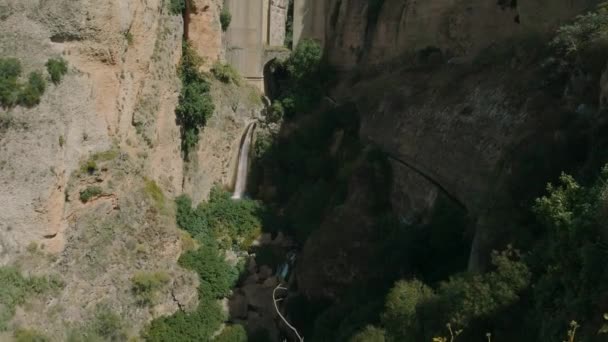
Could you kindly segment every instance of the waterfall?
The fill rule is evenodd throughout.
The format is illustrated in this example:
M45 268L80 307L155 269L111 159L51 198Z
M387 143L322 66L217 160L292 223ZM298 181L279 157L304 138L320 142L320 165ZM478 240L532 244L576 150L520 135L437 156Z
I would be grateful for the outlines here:
M253 136L253 132L255 128L255 123L250 123L246 129L241 143L238 161L237 164L236 181L234 191L232 198L234 199L238 199L242 198L246 189L247 181L248 169L249 161L250 147Z

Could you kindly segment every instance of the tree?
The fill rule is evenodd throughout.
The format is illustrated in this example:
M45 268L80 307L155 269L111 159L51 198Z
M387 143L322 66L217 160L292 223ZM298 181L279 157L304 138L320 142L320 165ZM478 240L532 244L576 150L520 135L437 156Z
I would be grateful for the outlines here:
M395 339L401 341L417 341L420 337L420 327L419 314L417 310L420 306L432 300L435 296L432 289L417 279L407 281L398 281L388 294L386 300L384 312L382 315L382 322L388 333Z

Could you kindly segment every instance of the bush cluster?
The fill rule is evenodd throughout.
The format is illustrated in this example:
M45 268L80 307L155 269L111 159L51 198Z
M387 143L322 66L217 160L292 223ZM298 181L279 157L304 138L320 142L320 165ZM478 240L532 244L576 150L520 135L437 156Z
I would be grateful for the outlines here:
M28 75L27 82L23 83L19 80L22 73L22 67L20 61L15 58L0 58L0 106L7 108L13 107L19 105L30 108L39 104L40 100L46 89L47 85L47 81L41 72L37 71L33 71ZM67 73L67 62L61 58L56 59L49 59L46 65L51 80L56 84L60 82L62 77Z
M67 342L109 341L127 341L128 337L127 332L128 328L125 323L125 320L117 314L106 304L102 303L96 305L92 319L82 325L72 328L68 333L67 338Z
M132 290L139 303L143 305L149 305L154 304L158 292L162 290L169 282L171 278L166 272L160 271L156 272L140 272L135 274L132 278Z
M240 77L237 71L229 64L224 64L218 61L213 65L211 69L211 73L219 80L224 83L232 83L238 85L240 84Z
M44 335L34 330L28 329L17 329L14 333L13 335L15 339L15 342L48 342L51 340L48 338Z
M56 85L60 83L63 77L68 71L68 63L62 58L60 57L56 59L49 59L46 64L47 70L50 76L51 81Z
M96 197L100 196L103 192L101 188L97 186L89 186L84 189L84 190L80 191L79 195L80 199L83 203L85 203Z
M175 112L178 122L181 127L182 149L186 160L190 152L198 142L200 129L204 126L213 113L215 109L210 93L210 86L204 76L199 70L202 60L188 42L184 42L183 47L183 53L180 68L180 74L182 81L182 89L179 98L179 102Z
M2 107L9 108L18 104L29 108L38 104L46 88L46 81L40 72L34 71L29 74L27 83L23 84L18 80L22 73L22 69L19 60L11 58L0 59L0 104Z
M2 310L0 310L0 332L5 331L8 327L8 323L15 312L16 306L21 305L32 296L44 294L50 292L56 291L63 287L63 282L55 277L24 277L16 267L0 267L0 294L0 303L2 303Z
M179 226L196 238L212 237L227 243L224 247L229 248L236 247L242 249L247 249L254 238L260 233L261 223L259 216L263 209L259 202L248 199L244 199L237 201L232 200L230 193L214 186L211 191L209 201L201 204L193 210L191 200L185 196L180 196L176 199L177 209L177 221Z
M220 14L220 22L222 30L222 31L226 31L228 28L231 22L232 16L228 9L224 6L221 11Z
M323 70L321 66L322 49L316 41L312 40L302 40L298 45L290 57L285 62L275 62L274 69L279 81L279 94L273 94L274 99L272 115L284 115L288 117L293 117L296 113L303 114L309 111L321 98L323 84L326 80L329 74L328 70Z
M177 212L176 217L178 226L193 235L199 245L198 249L186 251L179 259L179 265L194 271L199 275L200 283L198 290L199 298L199 305L195 311L188 313L181 311L171 316L155 319L146 330L145 337L146 341L209 341L225 319L217 300L227 296L238 279L240 269L227 264L224 255L224 249L216 242L226 236L234 245L245 249L250 242L252 232L259 229L260 223L256 217L259 207L259 203L249 200L232 201L229 194L217 187L212 190L209 202L203 203L196 208L192 208L192 202L187 196L181 196L176 199ZM244 333L241 326L228 326L218 338L222 341L243 341Z
M243 326L239 324L235 324L233 325L229 325L225 327L222 332L213 340L219 342L248 342L247 334Z
M176 15L182 15L182 14L185 9L186 4L186 0L170 0L169 3L169 10L171 14Z

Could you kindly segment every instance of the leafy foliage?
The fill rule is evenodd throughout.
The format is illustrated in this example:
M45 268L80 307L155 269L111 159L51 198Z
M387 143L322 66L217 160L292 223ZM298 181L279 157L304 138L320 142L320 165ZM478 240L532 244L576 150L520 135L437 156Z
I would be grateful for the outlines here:
M189 250L182 255L179 260L180 265L196 272L200 277L199 294L199 307L191 313L180 311L173 315L154 320L145 332L146 341L209 341L225 318L217 300L228 295L239 277L239 269L228 264L225 259L224 252L216 240L226 237L233 243L228 246L237 245L245 249L251 242L251 237L259 231L260 222L256 215L261 208L258 202L245 199L237 201L231 200L230 194L216 186L211 192L209 202L201 204L193 210L191 198L180 196L176 199L177 212L176 217L177 224L183 229L194 236L199 245L198 249ZM240 326L229 326L219 337L223 341L243 341L244 332Z
M18 269L14 267L0 267L0 284L3 284L0 288L0 303L3 303L0 307L0 331L7 330L7 324L15 312L16 306L23 304L31 296L40 295L58 290L63 286L63 282L55 277L24 277Z
M291 117L297 113L304 114L314 106L321 97L322 89L322 84L328 74L327 70L322 70L321 65L322 50L319 44L313 40L302 40L293 52L289 59L282 63L276 62L275 71L276 74L286 74L286 79L282 80L280 88L282 92L276 96L275 102L279 102L286 116Z
M103 192L101 188L97 186L89 186L83 190L79 192L80 200L84 203L85 203L94 198L100 196Z
M396 340L405 341L411 339L411 336L419 335L421 331L420 317L418 316L417 309L420 305L423 305L434 299L435 295L432 289L418 280L415 279L410 281L401 281L397 282L387 295L384 312L382 315L382 321L384 326Z
M156 298L157 292L163 289L170 281L170 276L165 272L157 271L159 272L140 272L135 274L132 278L132 290L136 297L137 297L140 304L147 305L154 304Z
M46 88L46 82L40 72L33 72L29 74L28 83L23 87L19 96L19 103L24 106L29 108L39 104L41 96L42 96Z
M221 333L213 340L219 342L246 342L248 341L246 332L243 326L239 324L229 325L224 328Z
M18 81L18 77L21 75L22 69L20 61L14 58L0 58L0 104L4 107L11 107L17 104L21 87Z
M181 15L185 9L186 5L186 0L170 0L169 4L169 8L170 12L174 15Z
M210 93L210 87L204 76L199 70L200 65L202 61L188 42L184 42L183 47L183 53L180 68L180 74L182 81L182 89L179 98L179 103L175 111L178 122L181 126L182 146L182 150L186 159L187 159L190 152L198 142L199 129L204 126L209 118L213 113L215 109Z
M226 83L232 83L238 85L240 84L240 77L237 71L229 64L224 64L220 62L216 62L211 69L211 73L220 81Z
M532 255L531 262L537 278L534 290L534 318L539 321L541 339L559 338L564 323L575 317L580 321L588 322L601 315L605 308L597 303L597 294L608 292L608 272L604 266L608 258L605 248L608 244L607 237L604 233L608 216L606 211L608 198L607 193L608 168L605 167L595 183L588 187L581 186L570 176L563 174L558 185L548 185L548 195L538 199L534 209L545 229L544 238ZM581 331L580 338L584 338L585 331Z
M165 205L165 197L162 190L154 180L145 179L144 182L145 182L144 189L145 193L153 200L156 208L160 210L164 209Z
M47 337L40 333L34 330L26 329L17 329L14 333L15 342L47 342L51 341Z
M354 336L350 340L350 342L385 342L386 340L385 335L385 331L376 327L372 326L367 326L365 329Z
M228 28L231 22L232 16L227 7L224 6L221 11L220 14L220 22L222 30L222 31L226 31Z
M29 74L27 83L21 84L18 80L21 74L22 70L19 60L12 58L2 58L0 61L0 105L6 108L19 104L26 107L32 107L40 103L40 99L46 89L46 81L40 72L34 71Z
M210 198L208 203L202 203L195 209L191 208L191 200L185 196L181 196L176 199L177 209L177 221L179 226L195 237L208 237L213 236L217 238L224 238L229 240L230 245L225 247L234 245L246 249L249 245L254 237L260 232L261 224L258 214L263 210L259 202L248 199L244 199L237 201L231 200L230 194L217 186L211 189Z
M67 342L114 341L127 341L127 336L126 332L127 328L124 321L120 316L113 312L111 308L105 304L98 304L95 308L95 312L93 318L84 324L69 331L67 338Z
M68 71L68 66L67 61L60 57L56 59L49 59L46 64L47 70L50 76L52 82L56 85L60 83L63 77Z

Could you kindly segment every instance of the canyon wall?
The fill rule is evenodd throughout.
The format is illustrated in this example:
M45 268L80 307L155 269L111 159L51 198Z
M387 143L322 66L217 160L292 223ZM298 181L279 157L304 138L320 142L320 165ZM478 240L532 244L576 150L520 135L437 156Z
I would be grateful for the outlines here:
M386 0L375 15L369 13L370 0L336 0L327 2L308 1L310 12L319 6L326 6L327 17L311 16L303 25L302 38L323 39L326 61L341 71L330 97L339 103L355 103L361 118L360 138L386 152L393 166L392 206L396 214L408 221L427 214L441 192L464 208L476 224L472 232L462 232L473 239L468 269L481 271L487 263L490 252L515 231L508 213L518 206L531 207L531 196L541 194L545 183L576 162L579 152L584 149L585 133L571 129L576 119L576 107L582 105L594 107L595 103L570 103L546 89L546 77L535 54L548 43L556 28L592 6L596 1L519 1L512 6L493 1L400 1ZM314 297L334 296L353 281L343 279L355 274L360 281L372 276L359 259L365 253L374 234L361 216L347 234L332 234L339 222L328 216L326 223L310 237L303 250L298 269L303 291ZM325 30L321 35L313 29L324 26ZM348 207L354 215L366 215Z
M153 318L194 307L197 301L197 277L176 264L186 237L176 228L173 198L184 192L198 202L205 200L213 184L230 185L241 134L246 125L258 115L262 106L259 91L250 87L224 83L210 79L216 111L201 133L199 145L188 164L182 159L180 131L175 115L181 84L177 71L181 56L184 25L182 14L171 13L168 0L72 1L0 0L0 58L15 57L22 63L25 75L32 71L40 71L47 77L45 64L48 59L62 57L68 62L68 72L58 86L48 82L40 103L32 108L0 108L0 219L0 266L16 265L26 274L56 274L65 282L64 288L54 297L29 299L27 309L19 307L9 327L35 327L53 340L63 341L67 331L91 320L99 303L105 305L129 323L129 336L137 336L141 328ZM223 57L222 34L219 22L220 1L196 0L187 27L193 46L205 59L204 70ZM132 292L132 278L137 272L166 272L171 280L147 310L140 306ZM82 195L99 188L100 193L88 199ZM0 333L0 340L11 339L9 332Z
M357 0L295 0L294 19L294 42L308 38L324 41L328 59L336 67L351 68L357 65L379 64L397 60L410 53L429 47L439 48L448 57L470 58L483 48L512 37L542 34L552 31L565 21L597 4L599 0L523 0L519 1L453 0L383 0L379 1Z

